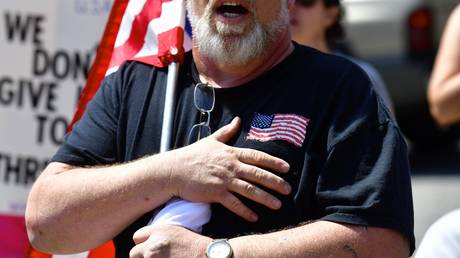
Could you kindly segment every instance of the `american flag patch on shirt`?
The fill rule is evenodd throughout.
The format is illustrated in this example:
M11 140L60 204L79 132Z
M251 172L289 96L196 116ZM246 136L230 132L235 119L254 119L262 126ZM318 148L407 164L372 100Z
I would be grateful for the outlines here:
M276 114L268 115L256 113L251 125L251 127L247 137L248 140L255 140L263 142L275 140L283 140L293 144L296 146L301 147L305 139L306 130L309 120L308 118L299 115L291 114Z

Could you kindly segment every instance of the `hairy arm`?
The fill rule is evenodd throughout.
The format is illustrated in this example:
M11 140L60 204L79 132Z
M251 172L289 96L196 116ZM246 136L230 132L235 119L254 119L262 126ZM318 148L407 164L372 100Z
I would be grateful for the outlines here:
M460 5L452 13L445 29L431 78L428 91L428 98L430 105L430 110L433 116L440 126L447 126L460 120L460 48L458 47L460 43Z
M333 257L350 258L368 258L372 257L385 258L401 258L409 256L409 243L401 234L389 229L370 227L353 226L324 221L316 222L266 234L241 236L229 240L233 253L233 258L256 258L260 257L283 258L302 258L306 257L313 258ZM167 225L149 226L139 229L133 236L136 246L130 251L130 258L151 258L155 257L190 258L198 258L205 257L207 247L212 240L207 237L177 226Z
M409 256L409 248L408 241L400 234L394 231L387 229L371 227L367 228L358 226L353 226L324 221L320 221L290 229L267 234L246 236L231 239L230 243L234 251L234 258L265 257L271 257L275 258L288 257L348 257L353 258L362 257L396 258Z

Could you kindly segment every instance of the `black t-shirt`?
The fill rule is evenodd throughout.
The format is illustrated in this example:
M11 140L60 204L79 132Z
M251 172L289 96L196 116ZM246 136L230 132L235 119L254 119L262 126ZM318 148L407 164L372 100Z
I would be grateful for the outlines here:
M259 214L259 222L250 223L235 215L219 204L212 204L212 220L203 227L203 234L218 238L227 238L249 233L261 233L297 225L308 220L324 220L349 224L388 228L401 232L410 240L412 253L414 246L413 223L413 210L409 169L406 146L398 128L381 100L374 92L368 78L360 68L343 58L325 54L296 44L294 52L268 72L248 83L234 88L216 89L216 103L211 115L211 127L214 131L231 121L236 115L242 118L242 129L229 145L260 150L285 160L292 166L289 173L281 176L290 183L293 189L289 196L274 194L284 202L282 208L275 211L241 197L246 204ZM129 161L158 152L159 148L167 71L136 62L128 62L117 72L106 78L81 121L76 125L52 160L77 165L111 164ZM179 72L173 138L175 149L185 145L190 128L199 121L199 114L194 106L193 93L197 78L190 52ZM114 239L118 257L126 257L133 245L132 234L141 227L146 225L151 216L150 211Z

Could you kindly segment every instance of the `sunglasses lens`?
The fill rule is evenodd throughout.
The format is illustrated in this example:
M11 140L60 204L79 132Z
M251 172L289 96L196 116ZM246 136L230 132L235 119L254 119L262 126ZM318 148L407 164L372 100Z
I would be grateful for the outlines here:
M202 83L198 83L195 88L194 95L194 99L196 108L202 112L208 112L212 111L214 107L215 97L214 89L206 84Z
M195 106L200 112L200 122L192 127L189 133L188 144L191 144L201 139L211 135L211 129L209 125L210 121L210 117L211 113L214 108L215 100L215 95L214 88L209 86L203 83L199 83L195 85L194 96L194 102Z
M310 6L315 5L313 4L317 1L315 0L296 0L297 3L303 6L309 7Z
M190 131L188 139L188 143L190 144L195 142L201 139L211 135L211 129L207 124L203 123L199 124L194 125Z

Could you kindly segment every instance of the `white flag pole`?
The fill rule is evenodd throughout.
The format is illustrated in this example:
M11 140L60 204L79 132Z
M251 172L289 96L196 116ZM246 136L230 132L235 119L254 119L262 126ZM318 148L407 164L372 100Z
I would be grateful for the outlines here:
M179 63L173 62L168 66L167 87L166 85L165 103L163 116L162 131L161 138L160 153L166 152L172 148L172 143L171 145L172 137L174 116L175 106L175 102L176 88L179 70ZM185 28L185 3L183 0L181 1L180 16L180 24L182 28ZM171 55L176 55L179 51L174 46L170 50Z
M162 129L160 151L162 153L168 151L172 146L171 144L173 127L175 104L175 95L178 75L179 67L178 63L173 62L169 65L168 69L168 73L164 108Z

